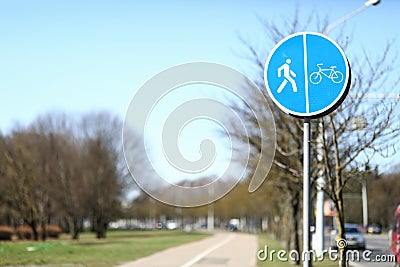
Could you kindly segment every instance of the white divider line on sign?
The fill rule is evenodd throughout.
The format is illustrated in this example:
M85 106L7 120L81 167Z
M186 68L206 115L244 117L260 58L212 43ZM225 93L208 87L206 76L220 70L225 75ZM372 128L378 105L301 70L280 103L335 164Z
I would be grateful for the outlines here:
M304 66L305 90L306 108L306 112L309 113L310 111L309 99L308 84L308 72L307 63L308 65L307 59L308 61L307 55L306 36L306 34L303 34L303 48Z

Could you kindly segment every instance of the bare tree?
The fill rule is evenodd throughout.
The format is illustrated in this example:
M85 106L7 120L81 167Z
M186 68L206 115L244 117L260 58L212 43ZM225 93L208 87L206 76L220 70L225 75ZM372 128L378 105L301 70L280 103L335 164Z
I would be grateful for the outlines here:
M313 126L314 132L312 143L313 147L317 148L317 142L315 138L320 131L323 137L322 144L323 161L316 165L325 172L327 179L327 185L324 189L329 197L334 201L338 231L338 238L345 238L344 221L343 190L349 180L360 176L354 174L371 162L372 158L377 154L386 157L392 155L395 151L396 139L400 132L399 119L398 100L379 99L374 101L366 101L368 94L377 92L384 93L390 92L399 85L399 76L395 74L396 58L392 52L392 44L388 43L378 54L375 58L368 52L351 51L351 37L344 40L339 39L338 41L349 55L352 72L352 85L350 89L350 97L334 112L319 120L314 120ZM282 184L289 188L293 181L296 185L294 190L299 190L301 169L299 168L302 156L299 151L301 142L302 130L296 119L289 118L279 112L275 112L278 140L275 165L281 168L284 173L290 173L293 179L281 179ZM307 21L302 21L296 9L295 15L283 23L281 27L273 21L264 21L267 36L273 44L290 34L308 29L310 24L315 22L317 26L317 31L322 32L326 28L328 19L314 21L311 15ZM261 75L264 69L263 53L242 38L242 39ZM341 266L347 266L344 250L341 250ZM264 88L263 79L258 79L260 88ZM346 36L343 27L340 36ZM298 160L288 160L289 156Z
M38 227L42 225L42 237L44 240L46 236L44 227L48 214L49 197L48 192L49 179L48 172L48 166L43 159L42 149L43 141L41 137L31 130L21 130L13 132L11 137L2 139L2 144L5 151L5 166L4 173L7 183L6 187L10 192L9 196L12 207L16 210L25 223L31 227L35 240L39 239Z
M118 169L118 161L120 157L122 149L121 134L122 124L119 118L115 117L108 113L101 112L96 114L90 114L83 117L80 124L83 131L84 140L82 144L84 149L83 155L85 168L82 177L82 183L92 190L87 191L85 198L89 209L91 213L92 221L98 238L102 238L106 237L106 231L108 223L118 215L120 215L121 208L120 203L120 198L122 194L122 175Z
M51 210L55 216L59 216L66 219L67 225L73 239L78 239L84 217L87 212L85 208L85 200L83 197L88 190L81 182L81 178L83 170L82 161L83 163L82 148L77 138L76 123L72 117L62 113L51 113L38 117L31 127L43 137L46 138L46 143L43 147L43 154L42 158L47 160L49 167L49 175L52 179L51 190Z
M323 142L323 165L327 180L326 192L332 200L335 206L338 232L338 238L345 239L344 225L345 221L344 214L343 191L349 180L359 178L358 173L369 165L374 156L378 154L383 157L388 157L394 154L396 150L397 139L400 133L399 115L398 108L399 100L389 99L377 99L373 101L364 101L368 94L376 92L382 92L382 88L394 89L400 84L397 76L392 84L387 82L389 73L393 73L395 64L389 57L391 47L389 43L376 60L365 54L354 60L352 71L354 78L350 92L354 92L336 111L321 119ZM342 249L343 259L340 266L348 266Z
M100 112L84 116L79 122L72 117L64 114L48 114L37 118L28 128L17 128L7 136L1 136L0 144L4 157L0 165L0 172L2 188L6 193L2 197L9 207L16 211L17 216L14 221L20 218L31 227L36 241L39 237L39 231L42 235L42 239L46 238L46 224L57 218L65 218L73 240L78 238L85 218L92 218L98 237L105 237L106 229L109 221L120 215L123 187L129 185L126 181L127 173L121 151L121 136L122 124L119 118L106 112Z
M377 179L372 182L369 192L368 192L370 199L374 199L369 204L369 216L371 221L380 224L384 229L388 229L393 222L393 214L397 207L400 202L400 194L398 194L398 188L400 188L400 175L398 171L394 173L383 175Z

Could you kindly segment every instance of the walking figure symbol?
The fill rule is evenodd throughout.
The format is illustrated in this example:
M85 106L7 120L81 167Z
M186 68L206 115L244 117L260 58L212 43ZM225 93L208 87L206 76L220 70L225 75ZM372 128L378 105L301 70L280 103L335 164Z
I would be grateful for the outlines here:
M291 60L289 57L284 64L278 68L278 77L281 77L282 75L282 70L283 72L283 77L285 78L282 82L277 90L277 93L281 93L284 88L287 84L289 82L290 82L293 90L293 92L297 92L297 86L295 81L292 77L296 78L296 74L290 69Z

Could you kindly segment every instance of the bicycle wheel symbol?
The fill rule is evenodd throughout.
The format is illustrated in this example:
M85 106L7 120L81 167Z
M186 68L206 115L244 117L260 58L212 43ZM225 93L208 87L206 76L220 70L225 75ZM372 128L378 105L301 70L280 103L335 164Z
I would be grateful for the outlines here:
M331 78L330 78L332 82L336 83L340 83L343 79L343 74L339 71L334 71L331 76Z
M322 79L322 74L321 76L320 72L313 72L310 76L310 82L313 84L318 84L320 83Z

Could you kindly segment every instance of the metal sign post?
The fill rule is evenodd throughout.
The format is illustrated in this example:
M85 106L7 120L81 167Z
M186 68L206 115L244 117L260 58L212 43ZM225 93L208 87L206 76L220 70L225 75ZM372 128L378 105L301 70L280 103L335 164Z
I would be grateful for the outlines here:
M309 117L304 119L303 130L303 251L307 253L302 253L307 257L303 257L303 266L307 267L311 266L310 261L311 260L309 256L310 246L310 195L311 195L310 190L310 144L311 140L310 135L310 121Z
M285 38L274 47L267 60L265 66L264 78L267 91L274 103L284 112L295 117L304 119L303 170L303 254L303 266L310 267L310 169L310 120L328 114L337 108L344 101L350 86L350 67L347 59L343 51L338 44L328 37L319 33L307 32L299 32Z

